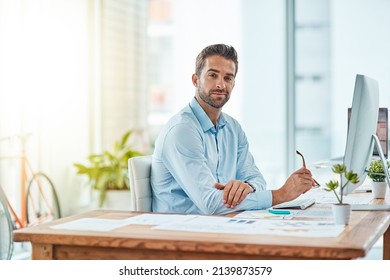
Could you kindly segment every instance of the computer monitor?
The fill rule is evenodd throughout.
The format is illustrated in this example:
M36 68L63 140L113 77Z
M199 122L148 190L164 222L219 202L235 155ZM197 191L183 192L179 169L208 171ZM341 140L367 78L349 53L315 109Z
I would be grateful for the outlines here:
M379 108L378 117L377 127L376 134L379 140L385 157L387 158L388 156L388 108ZM349 130L349 126L351 114L351 109L353 108L348 108L348 128ZM374 146L373 155L375 156L379 156L379 152L375 145Z
M357 74L356 78L353 97L351 113L349 126L344 157L344 165L349 169L358 174L360 182L356 184L349 183L343 192L346 195L352 192L363 183L367 175L367 168L372 159L374 144L378 150L383 163L385 160L381 146L376 134L379 106L379 89L377 81L366 76ZM387 179L389 185L389 175L387 169L386 171ZM342 177L341 185L344 185L345 177Z

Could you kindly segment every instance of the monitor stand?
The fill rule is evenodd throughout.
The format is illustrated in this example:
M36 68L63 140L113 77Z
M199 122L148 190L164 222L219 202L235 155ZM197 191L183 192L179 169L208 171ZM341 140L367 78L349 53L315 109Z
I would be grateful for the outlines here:
M384 174L386 178L388 187L390 192L390 175L389 170L387 167L387 161L384 155L380 142L376 134L372 135L372 144L376 146L378 153L379 151L379 156L382 162L383 168L384 166ZM366 171L368 172L367 169Z
M390 211L390 204L353 204L351 205L352 211ZM385 157L381 146L378 138L375 134L373 135L372 136L372 144L376 146L378 153L379 151L379 156L381 160L383 165L385 168L384 169L388 187L390 192L390 175L389 171L387 167L387 161Z

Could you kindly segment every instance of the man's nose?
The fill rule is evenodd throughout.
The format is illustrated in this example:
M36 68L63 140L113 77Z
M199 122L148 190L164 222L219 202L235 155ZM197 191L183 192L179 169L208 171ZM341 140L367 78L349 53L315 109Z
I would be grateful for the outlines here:
M226 87L226 85L223 79L219 79L217 82L217 86L216 84L217 89L225 89Z

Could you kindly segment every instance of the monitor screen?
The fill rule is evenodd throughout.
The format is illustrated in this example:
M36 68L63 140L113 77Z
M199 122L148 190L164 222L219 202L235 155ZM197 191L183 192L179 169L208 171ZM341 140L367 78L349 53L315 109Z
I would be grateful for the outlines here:
M349 169L358 174L360 181L358 184L349 184L344 190L344 194L349 194L363 183L367 175L366 170L372 158L373 152L373 138L372 136L376 134L379 108L379 91L378 82L375 80L363 75L357 75L356 77L348 132L344 157L344 165ZM345 178L342 178L341 184L344 186Z

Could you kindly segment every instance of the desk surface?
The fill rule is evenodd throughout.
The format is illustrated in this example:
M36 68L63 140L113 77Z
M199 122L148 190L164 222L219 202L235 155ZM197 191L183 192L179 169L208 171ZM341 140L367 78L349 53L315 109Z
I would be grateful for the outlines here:
M28 241L32 243L33 251L33 259L166 259L353 259L365 256L379 238L383 236L384 259L390 259L390 212L382 211L369 212L363 211L352 211L350 223L338 237L332 238L316 238L262 235L223 234L191 232L154 230L150 225L129 225L107 232L82 231L53 229L49 226L84 218L91 218L122 219L141 214L136 212L105 210L95 210L57 220L53 222L15 231L14 236L14 241Z

